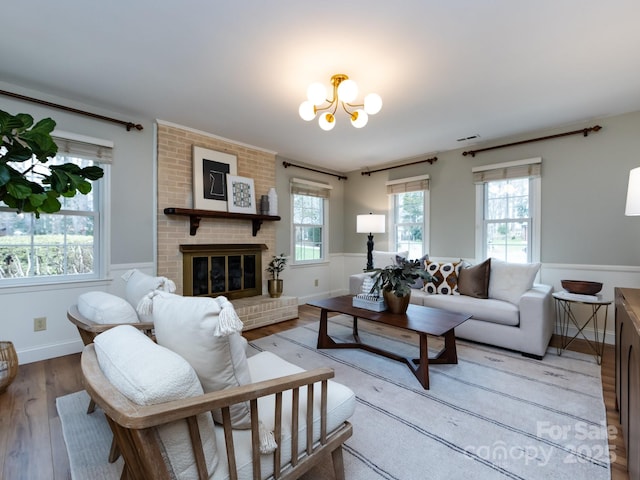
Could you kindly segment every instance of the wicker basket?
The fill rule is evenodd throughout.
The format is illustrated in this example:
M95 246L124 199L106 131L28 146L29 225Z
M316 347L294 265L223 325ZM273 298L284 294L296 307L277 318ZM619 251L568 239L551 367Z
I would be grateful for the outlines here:
M12 383L16 376L18 371L18 358L13 343L8 341L0 341L0 394L5 392L10 384Z

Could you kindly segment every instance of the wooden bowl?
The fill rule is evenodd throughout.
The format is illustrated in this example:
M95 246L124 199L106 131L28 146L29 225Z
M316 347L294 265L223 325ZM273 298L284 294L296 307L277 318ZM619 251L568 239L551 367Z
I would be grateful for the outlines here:
M599 282L584 281L572 280L561 280L561 284L564 289L571 293L578 294L590 295L594 295L601 291L603 284Z

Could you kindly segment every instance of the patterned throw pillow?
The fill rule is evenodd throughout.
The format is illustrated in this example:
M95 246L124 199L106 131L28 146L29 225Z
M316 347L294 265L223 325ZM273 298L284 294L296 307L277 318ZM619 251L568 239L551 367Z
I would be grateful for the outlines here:
M462 261L454 262L436 262L425 260L426 270L434 278L429 282L425 282L423 290L428 293L432 294L455 295L459 295L458 288L458 274L462 265Z

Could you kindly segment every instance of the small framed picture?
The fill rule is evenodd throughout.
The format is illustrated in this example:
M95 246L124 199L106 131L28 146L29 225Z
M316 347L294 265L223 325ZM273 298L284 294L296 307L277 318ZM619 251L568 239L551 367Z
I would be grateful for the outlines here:
M228 196L227 185L227 175L237 175L237 159L235 155L194 146L193 149L193 208L196 209L220 211L227 211Z
M243 213L252 214L256 214L256 206L254 186L254 180L250 178L233 175L227 175L227 185L228 197L227 204L229 212Z

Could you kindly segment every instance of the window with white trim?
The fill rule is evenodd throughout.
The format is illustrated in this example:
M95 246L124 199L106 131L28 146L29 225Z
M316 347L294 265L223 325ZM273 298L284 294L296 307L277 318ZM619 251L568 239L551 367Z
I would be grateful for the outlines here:
M409 259L418 259L428 252L428 225L429 175L413 177L386 182L387 193L390 197L391 210L391 239L392 249L396 251L409 251Z
M540 243L539 213L541 158L535 158L526 160L476 167L472 170L476 186L477 206L476 210L478 236L476 240L477 258L482 259L491 257L514 263L527 263L539 261Z
M327 236L328 214L328 204L330 185L295 178L291 180L292 208L292 227L293 263L299 264L304 263L316 263L325 261L328 253Z
M103 236L104 220L102 213L104 202L104 187L112 154L111 142L72 135L83 140L54 137L59 148L56 157L49 162L53 165L74 163L82 168L99 164L106 174L100 180L91 182L92 190L86 195L78 194L71 198L59 197L62 207L60 211L52 214L41 214L38 219L33 213L19 213L0 202L0 285L56 282L100 278L104 269L103 253L105 249ZM46 168L46 165L39 164L38 169ZM34 175L31 181L38 181L38 177ZM20 168L29 168L25 163ZM90 143L93 139L100 143Z

